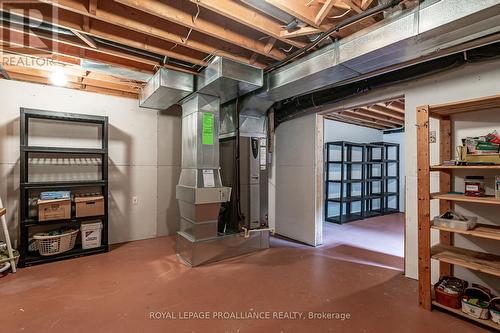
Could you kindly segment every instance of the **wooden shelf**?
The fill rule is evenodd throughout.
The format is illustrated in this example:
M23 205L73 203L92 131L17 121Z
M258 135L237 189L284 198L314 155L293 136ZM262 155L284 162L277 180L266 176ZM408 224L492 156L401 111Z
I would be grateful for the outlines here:
M489 225L478 225L475 229L466 231L432 226L430 221L431 209L431 203L429 199L438 199L440 214L452 209L454 202L466 202L479 204L500 205L500 200L492 196L480 197L472 197L461 194L453 194L452 189L454 170L486 171L490 170L495 172L500 169L500 165L428 165L431 158L430 139L430 127L431 118L437 118L439 125L439 163L453 159L453 153L456 147L453 140L454 122L453 115L466 112L489 111L493 112L500 107L500 95L491 96L436 105L423 105L416 108L417 140L417 163L418 233L418 262L419 302L422 308L431 310L433 306L441 308L460 316L499 330L500 326L491 321L472 318L458 309L449 308L433 301L431 283L431 259L439 260L439 276L449 275L453 276L453 265L459 266L472 270L486 273L496 277L500 277L500 255L475 251L452 246L454 233L467 234L472 236L496 240L500 240L500 228ZM429 193L431 182L430 171L441 171L439 179L439 193ZM431 247L431 228L439 230L440 245Z
M493 328L497 330L500 330L500 325L495 323L491 320L487 320L475 318L466 314L459 309L448 307L439 303L433 300L432 304L437 307L463 317L474 321L486 326Z
M448 228L439 226L432 226L431 228L447 232L450 232L462 234L469 235L477 237L491 239L496 240L500 240L500 226L489 225L483 224L478 224L474 229L470 230L460 230L452 228Z
M478 271L500 277L500 256L491 254L474 251L456 247L445 245L436 245L431 248L431 258L450 264L461 266L473 270Z
M500 95L495 95L486 97L455 102L429 106L430 111L431 115L443 116L448 115L467 112L474 112L488 110L493 110L499 107L500 101Z
M431 195L431 199L435 199L455 201L462 202L470 202L474 203L489 204L500 205L500 199L496 199L494 196L478 197L466 196L462 194L439 193L432 193Z
M5 215L6 213L6 208L0 208L0 217Z
M489 169L498 170L500 169L500 165L466 165L468 166L454 165L449 166L447 165L435 165L430 167L430 171L438 171L454 169L472 169L470 170L477 169L484 169L488 170Z

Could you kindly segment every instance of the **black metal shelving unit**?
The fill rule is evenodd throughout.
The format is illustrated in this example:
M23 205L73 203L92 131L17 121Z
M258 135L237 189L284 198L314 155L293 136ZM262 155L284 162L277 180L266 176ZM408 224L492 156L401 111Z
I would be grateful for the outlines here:
M399 201L400 193L400 188L399 184L400 180L400 145L396 143L382 142L374 143L384 147L384 177L383 190L384 188L383 197L383 214L396 213L400 211L400 205Z
M365 144L366 163L365 167L367 176L366 183L366 188L364 205L365 205L363 217L368 218L378 216L383 214L383 188L384 180L383 182L384 168L384 147L376 144Z
M375 143L357 143L342 141L325 143L325 221L341 224L370 217L399 212L399 144L381 142ZM396 175L389 174L389 166L395 162ZM393 207L389 206L390 199L395 197L397 204ZM392 180L396 181L395 186L390 184ZM389 149L396 149L395 155ZM357 152L357 158L353 156L353 152ZM387 158L394 155L394 159Z
M365 161L364 144L341 141L326 143L326 184L325 221L341 224L360 219L364 216L365 169L364 167ZM332 149L338 148L337 154L340 158L334 159ZM331 174L337 172L341 176L337 178L332 178ZM352 155L356 154L357 158Z
M20 247L20 256L19 266L23 267L105 252L109 251L108 242L108 122L108 117L79 114L56 112L51 111L21 108L20 113L20 236L21 240ZM73 211L71 219L39 222L37 217L30 213L29 199L33 197L33 193L43 190L76 190L88 188L98 188L104 197L105 214L101 216L96 216L81 218L76 218ZM83 250L80 245L76 245L72 250L52 256L41 256L36 252L29 252L30 229L42 226L66 226L79 227L82 221L99 220L103 223L101 247ZM100 127L101 148L95 149L83 148L49 147L30 146L29 137L30 119L40 119L50 121L96 124ZM34 153L48 157L74 154L94 156L101 160L100 169L100 179L92 180L30 182L29 165L29 156Z

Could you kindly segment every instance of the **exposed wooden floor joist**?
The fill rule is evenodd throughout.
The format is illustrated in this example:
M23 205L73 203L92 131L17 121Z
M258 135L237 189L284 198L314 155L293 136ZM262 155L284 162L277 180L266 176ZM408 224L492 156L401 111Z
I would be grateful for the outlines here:
M313 35L327 30L342 21L375 6L377 2L370 0L328 0L304 1L262 0L287 16L285 20L269 14L264 7L237 0L168 0L154 1L132 0L39 0L19 1L2 1L2 10L6 11L7 21L2 21L2 44L6 50L17 49L18 53L41 57L64 58L68 64L85 60L151 73L163 66L172 69L197 75L213 56L222 56L258 67L265 68L315 39ZM404 104L397 100L349 111L350 116L364 119L363 123L377 126L399 126L404 120ZM383 15L374 15L332 33L332 38L342 38L358 31L382 19ZM44 29L29 27L23 22L10 23L10 14L46 22ZM15 71L11 69L16 78L28 79L42 73L38 72L28 73L23 70ZM287 26L290 17L297 19L298 27ZM50 33L56 26L62 34ZM408 0L405 4L412 3L418 0ZM43 43L32 42L38 39Z
M338 121L382 130L386 129L399 128L404 127L404 99L398 98L399 99L390 100L373 104L363 105L348 109L340 109L321 112L326 118ZM398 111L395 111L396 107Z

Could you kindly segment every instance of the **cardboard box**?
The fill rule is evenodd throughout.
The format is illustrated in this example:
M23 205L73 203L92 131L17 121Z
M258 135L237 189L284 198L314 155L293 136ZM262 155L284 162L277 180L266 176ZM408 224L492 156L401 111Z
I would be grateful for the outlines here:
M37 201L38 207L38 221L45 221L65 219L71 219L71 200L69 199L42 200L41 199Z
M75 199L76 213L76 217L99 216L104 215L104 196L93 196L91 197L76 197Z

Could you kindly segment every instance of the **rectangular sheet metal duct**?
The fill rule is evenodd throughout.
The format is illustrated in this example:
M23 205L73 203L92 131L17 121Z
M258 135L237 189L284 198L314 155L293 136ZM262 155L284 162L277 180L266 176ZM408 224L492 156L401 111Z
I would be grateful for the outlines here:
M263 73L262 69L241 63L228 59L220 57L215 57L203 72L197 78L196 89L200 93L219 97L221 104L234 99L239 96L242 96L263 86Z
M321 49L266 75L264 88L244 97L240 113L257 116L265 113L274 102L320 89L354 81L372 73L385 70L389 71L399 65L406 63L423 61L445 55L441 51L447 48L459 46L476 39L500 32L500 0L445 0L437 1L427 0L414 9L386 19L350 36Z
M145 87L140 91L139 102L140 107L162 110L166 109L188 95L193 92L194 82L193 75L164 68L160 68L155 74L147 83Z

